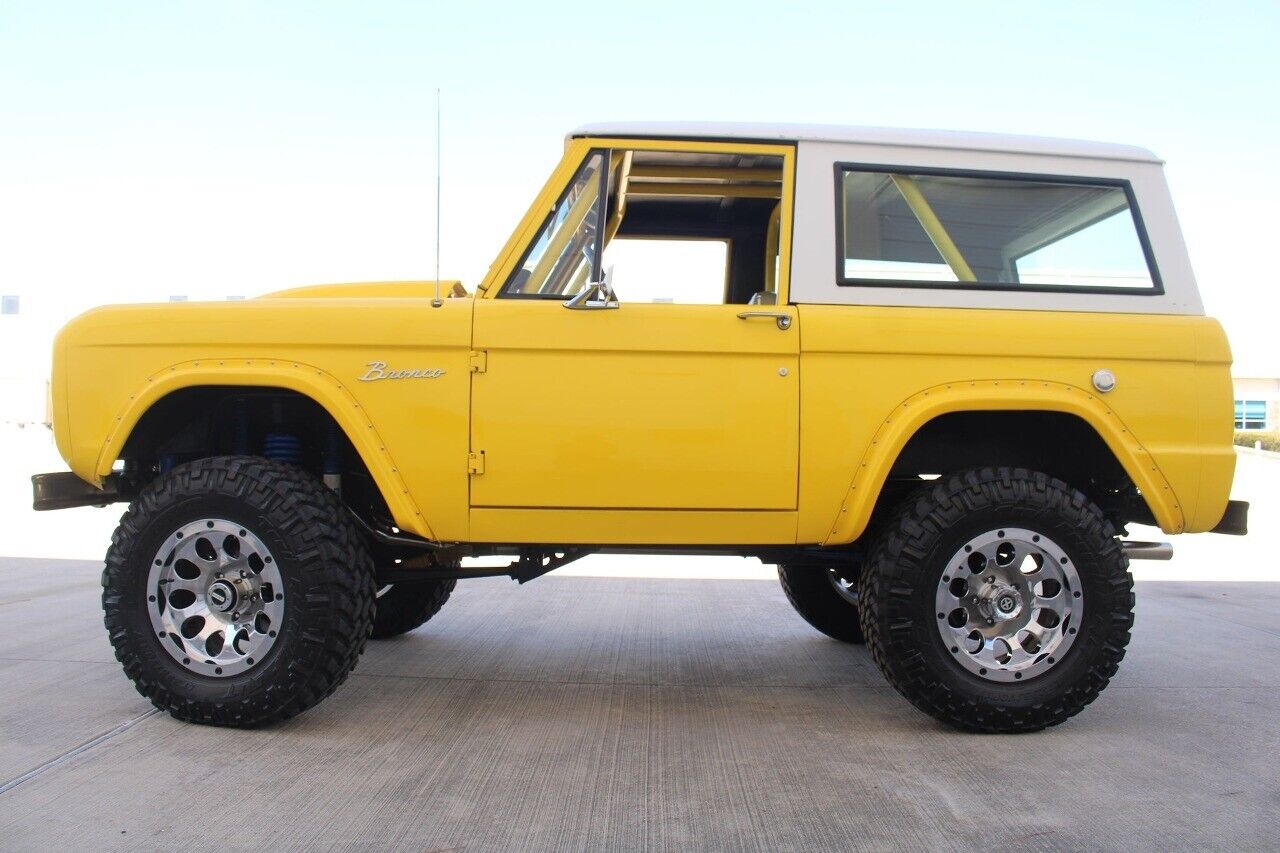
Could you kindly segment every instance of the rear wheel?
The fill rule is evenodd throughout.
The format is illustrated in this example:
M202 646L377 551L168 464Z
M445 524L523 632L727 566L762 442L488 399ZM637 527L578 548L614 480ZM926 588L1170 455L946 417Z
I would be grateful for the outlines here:
M103 602L106 628L118 659L142 696L179 719L209 724L248 727L285 719L308 709L333 692L355 666L372 629L374 591L372 562L343 505L319 481L295 467L254 457L213 457L178 467L149 484L124 514L105 559Z
M874 658L891 685L923 711L958 728L988 732L1032 731L1063 722L1096 698L1115 673L1126 649L1133 620L1132 578L1115 532L1096 505L1061 481L1024 469L986 468L948 477L919 492L885 529L861 582L862 626Z
M815 628L828 636L843 642L858 644L864 642L862 630L859 623L857 576L851 578L848 570L816 566L794 566L782 564L778 566L779 579L785 595L798 614Z
M456 579L437 579L417 582L399 582L382 586L377 591L372 639L385 639L411 631L430 620L449 598L456 585Z

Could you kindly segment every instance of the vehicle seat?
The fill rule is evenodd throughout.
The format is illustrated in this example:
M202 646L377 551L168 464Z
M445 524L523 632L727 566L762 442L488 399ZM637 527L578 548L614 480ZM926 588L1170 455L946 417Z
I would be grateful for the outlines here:
M776 292L766 291L761 291L752 295L748 303L750 305L777 305L777 296Z

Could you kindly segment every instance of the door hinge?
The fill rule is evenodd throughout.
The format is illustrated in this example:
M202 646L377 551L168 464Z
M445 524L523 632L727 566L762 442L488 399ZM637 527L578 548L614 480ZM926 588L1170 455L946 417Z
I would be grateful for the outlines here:
M484 451L468 453L468 473L472 475L483 475L485 468L485 458Z
M470 356L470 368L472 373L483 373L487 372L487 351L480 350L478 351L471 351Z

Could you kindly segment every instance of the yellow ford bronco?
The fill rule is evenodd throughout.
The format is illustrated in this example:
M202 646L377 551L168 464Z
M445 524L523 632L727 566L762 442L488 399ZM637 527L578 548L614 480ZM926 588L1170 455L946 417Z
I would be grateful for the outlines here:
M1158 158L1140 148L1048 139L818 126L622 124L583 127L570 135L561 161L472 294L456 282L390 282L302 287L243 302L116 306L95 309L69 323L55 341L53 391L55 441L70 470L34 478L36 509L130 502L105 558L103 609L114 652L143 696L182 720L245 727L290 717L316 704L345 680L369 640L412 631L440 610L459 579L508 574L521 583L595 552L734 554L776 564L785 594L803 619L837 640L865 644L891 684L921 710L962 729L1000 733L1041 729L1072 717L1104 689L1124 654L1134 616L1129 559L1169 557L1168 543L1126 541L1126 524L1158 525L1165 533L1245 533L1247 504L1228 501L1234 466L1229 345L1219 324L1205 316Z

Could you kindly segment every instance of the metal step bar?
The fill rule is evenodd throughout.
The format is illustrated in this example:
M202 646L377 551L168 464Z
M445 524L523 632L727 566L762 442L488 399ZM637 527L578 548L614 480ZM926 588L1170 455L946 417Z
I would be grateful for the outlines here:
M1167 561L1173 558L1173 546L1167 542L1149 542L1124 540L1120 543L1125 554L1130 560L1154 560Z

